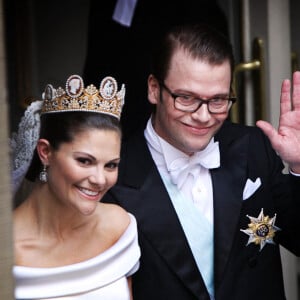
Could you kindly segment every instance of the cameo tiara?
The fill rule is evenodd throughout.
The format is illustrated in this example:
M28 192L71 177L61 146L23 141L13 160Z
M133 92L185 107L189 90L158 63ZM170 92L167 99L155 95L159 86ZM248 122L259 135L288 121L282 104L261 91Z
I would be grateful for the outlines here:
M74 111L83 111L96 112L110 115L120 119L125 96L125 87L123 83L119 92L117 82L113 77L108 76L102 80L98 89L92 84L85 88L84 86L83 79L78 75L71 75L67 80L65 90L60 87L56 89L50 84L47 84L43 95L43 105L41 114Z

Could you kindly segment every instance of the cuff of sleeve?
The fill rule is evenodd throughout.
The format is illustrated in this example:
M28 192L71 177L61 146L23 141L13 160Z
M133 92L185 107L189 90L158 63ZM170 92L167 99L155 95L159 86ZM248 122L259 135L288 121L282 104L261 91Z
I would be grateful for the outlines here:
M291 175L292 173L292 175L300 177L300 174L299 173L295 173L290 170L289 171Z

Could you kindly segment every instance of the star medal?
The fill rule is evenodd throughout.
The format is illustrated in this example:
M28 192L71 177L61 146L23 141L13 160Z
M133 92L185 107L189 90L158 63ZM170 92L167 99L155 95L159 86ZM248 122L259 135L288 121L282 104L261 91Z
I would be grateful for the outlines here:
M251 243L253 243L257 245L260 245L260 252L264 247L267 243L271 244L275 244L273 240L274 235L275 237L275 232L281 230L279 227L275 226L276 215L276 213L272 219L268 215L264 216L263 209L264 208L262 208L258 217L257 218L247 215L251 222L252 223L248 224L248 228L246 229L239 229L243 232L249 236L249 238L246 246L247 246Z

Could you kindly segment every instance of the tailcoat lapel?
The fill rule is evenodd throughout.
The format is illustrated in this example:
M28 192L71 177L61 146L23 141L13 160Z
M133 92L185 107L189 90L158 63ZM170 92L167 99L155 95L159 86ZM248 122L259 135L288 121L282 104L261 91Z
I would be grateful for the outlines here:
M219 141L220 148L221 164L220 168L211 170L213 187L214 209L214 259L215 289L217 289L223 277L225 269L232 247L240 216L241 209L243 201L242 199L244 186L247 179L247 156L249 144L249 135L235 136L233 132L223 127L216 139Z
M126 165L120 170L125 170L126 174L119 174L123 185L131 188L131 194L126 197L126 201L122 202L122 206L135 215L139 228L139 234L143 235L153 246L168 265L186 286L197 298L204 299L209 299L205 286L190 249L182 228L179 221L166 189L161 179L144 139L143 134L129 144L128 144L123 155Z

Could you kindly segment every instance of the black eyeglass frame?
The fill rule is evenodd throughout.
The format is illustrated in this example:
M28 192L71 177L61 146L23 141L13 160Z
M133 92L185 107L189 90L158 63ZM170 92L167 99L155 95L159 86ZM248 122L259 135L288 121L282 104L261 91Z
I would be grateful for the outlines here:
M179 97L189 96L191 95L179 94L173 93L165 84L165 83L160 81L158 84L170 94L174 101L174 105L175 109L185 112L188 112L193 113L197 111L202 105L202 104L206 104L208 109L209 113L214 114L218 114L228 112L233 104L237 101L237 97L216 97L209 99L203 99L191 96L195 99L199 101L198 105L195 109L191 110L187 109L187 110L179 108L176 105L176 99ZM213 102L216 99L220 99L228 101L226 108L224 111L220 111L216 112L212 111L209 104Z

